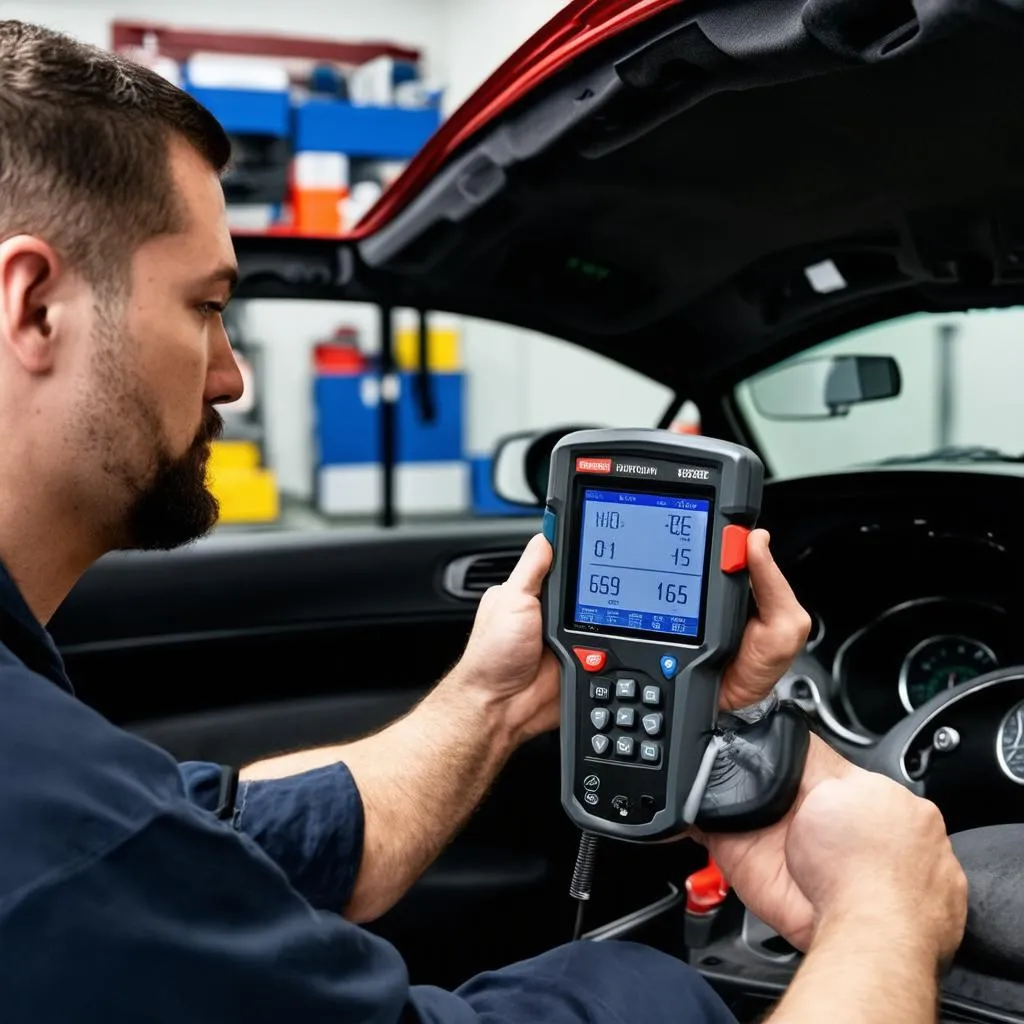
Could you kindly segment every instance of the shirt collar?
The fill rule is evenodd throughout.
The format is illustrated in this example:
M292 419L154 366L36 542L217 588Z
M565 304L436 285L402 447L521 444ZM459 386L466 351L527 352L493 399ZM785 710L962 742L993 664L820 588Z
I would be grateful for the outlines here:
M66 673L63 660L51 636L33 614L13 579L0 561L0 644L5 646L32 671L44 676L66 691L73 693L73 687Z

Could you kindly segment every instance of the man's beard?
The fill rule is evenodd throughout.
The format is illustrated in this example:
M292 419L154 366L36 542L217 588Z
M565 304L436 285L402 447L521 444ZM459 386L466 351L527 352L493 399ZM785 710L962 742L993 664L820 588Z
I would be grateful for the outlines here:
M208 407L195 440L183 455L174 457L162 451L158 456L155 471L148 484L137 492L127 512L125 547L140 550L169 550L201 538L213 528L219 517L219 503L207 487L206 474L211 442L220 436L224 422L215 408Z

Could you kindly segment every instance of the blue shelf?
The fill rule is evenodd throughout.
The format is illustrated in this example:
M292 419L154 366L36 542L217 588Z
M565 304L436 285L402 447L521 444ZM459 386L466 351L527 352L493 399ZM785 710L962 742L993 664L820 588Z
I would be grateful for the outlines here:
M360 107L336 100L311 98L295 107L295 151L342 152L352 157L404 160L413 157L437 130L441 122L440 110L434 109L419 109Z
M226 131L232 134L267 135L284 138L288 137L291 131L291 105L289 93L236 89L204 88L189 85L186 90L215 116Z

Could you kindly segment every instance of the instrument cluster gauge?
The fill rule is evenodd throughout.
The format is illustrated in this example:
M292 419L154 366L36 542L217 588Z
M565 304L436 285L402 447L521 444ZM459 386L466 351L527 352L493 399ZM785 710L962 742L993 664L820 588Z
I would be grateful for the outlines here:
M977 640L962 636L941 636L926 639L912 649L904 659L899 678L899 696L904 709L910 713L944 690L998 668L998 659L989 647Z

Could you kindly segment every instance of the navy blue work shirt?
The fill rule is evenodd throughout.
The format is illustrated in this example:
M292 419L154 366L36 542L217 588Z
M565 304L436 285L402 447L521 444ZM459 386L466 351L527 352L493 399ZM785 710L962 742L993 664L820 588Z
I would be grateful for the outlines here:
M410 985L401 956L391 945L342 918L361 860L364 812L354 781L343 763L279 781L241 783L233 816L217 817L220 767L196 763L179 765L166 752L116 727L75 698L58 650L0 565L0 1018L7 1024L223 1024L237 1020L246 1024L389 1024L412 1020L462 1024L479 1018L456 994Z

